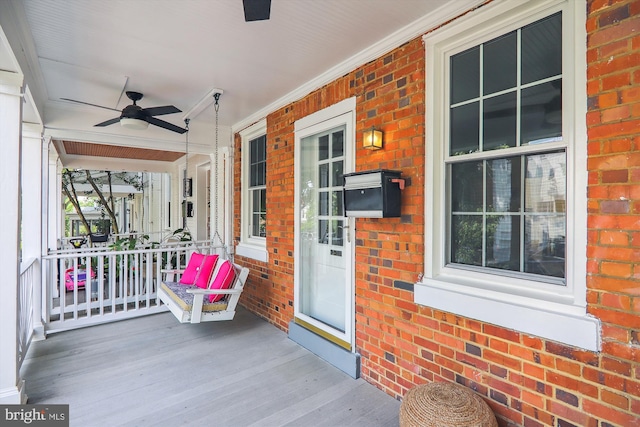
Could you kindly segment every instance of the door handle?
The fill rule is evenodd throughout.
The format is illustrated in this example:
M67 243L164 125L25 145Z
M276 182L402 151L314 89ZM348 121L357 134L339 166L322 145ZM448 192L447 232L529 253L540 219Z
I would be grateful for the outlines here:
M351 242L350 237L350 226L348 225L344 225L346 226L342 226L343 231L347 232L346 233L346 238L348 243L350 243Z

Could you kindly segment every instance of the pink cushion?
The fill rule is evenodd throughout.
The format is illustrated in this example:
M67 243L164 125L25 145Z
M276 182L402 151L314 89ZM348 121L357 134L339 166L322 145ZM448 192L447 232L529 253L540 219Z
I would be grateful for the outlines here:
M195 283L195 279L201 265L204 259L204 255L199 253L194 252L191 256L188 263L186 268L181 277L180 283L183 284L191 285Z
M232 284L235 278L235 272L231 262L229 260L225 260L220 266L217 272L216 276L211 285L209 289L228 289ZM224 298L225 294L213 294L209 296L209 301L212 303Z
M201 268L196 276L195 285L203 289L207 289L210 280L213 274L218 259L218 255L206 255Z
M201 288L206 289L210 278L213 272L218 256L219 255L206 255L194 252L191 256L185 270L180 279L180 283L186 285L196 285Z

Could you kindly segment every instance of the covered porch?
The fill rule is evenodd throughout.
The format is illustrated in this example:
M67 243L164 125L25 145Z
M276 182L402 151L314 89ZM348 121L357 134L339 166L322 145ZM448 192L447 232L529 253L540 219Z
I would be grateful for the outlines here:
M273 0L272 17L254 22L243 18L243 0L171 0L1 0L0 9L0 200L3 204L0 256L0 404L69 403L73 425L395 425L399 402L424 383L455 383L472 391L491 408L500 426L640 426L640 117L640 0L373 0L361 1ZM233 321L183 326L166 312L162 272L172 257L164 246L64 253L60 172L65 169L162 174L146 192L117 192L122 209L111 236L134 232L172 233L187 228L196 241L216 242L249 276L239 301L243 309ZM401 196L389 205L382 196L392 184ZM368 185L355 189L346 177L355 177ZM349 203L365 194L357 211Z
M64 403L70 405L71 425L86 426L108 425L165 426L185 425L252 426L314 425L321 426L397 426L400 402L362 379L355 380L289 339L284 332L242 308L232 322L211 322L194 325L178 323L170 312L54 334L46 340L32 344L22 369L23 377L28 383L29 403Z
M395 47L410 37L401 30L432 11L447 4L441 0L394 3L379 1L364 9L357 3L342 3L339 8L314 2L282 2L274 7L274 21L247 23L243 18L241 1L216 2L198 1L185 5L170 0L157 7L154 2L124 3L104 9L104 3L52 5L45 2L11 0L0 4L0 133L4 154L0 160L1 194L6 210L0 235L3 246L0 268L10 273L0 289L0 318L4 334L1 339L0 403L36 403L40 401L34 384L32 353L74 333L90 335L108 321L123 320L128 325L137 325L132 317L161 312L164 308L156 299L163 249L137 249L124 253L59 253L63 238L60 173L63 168L167 174L156 194L150 191L134 200L158 196L158 209L149 201L148 212L157 211L153 229L143 229L135 222L126 230L170 232L186 224L197 240L209 240L217 233L229 252L234 252L239 227L234 226L241 201L236 187L243 179L238 172L240 155L235 158L236 133L265 117L269 113ZM117 115L138 101L141 107L161 115L167 124L159 126L154 114L147 130L118 125ZM75 275L68 290L64 288L66 270L79 272L95 270L95 276L81 288ZM110 44L105 49L81 48L77 43L90 40L88 31ZM55 43L58 53L48 51L47 44L73 27L81 32ZM254 269L253 280L271 280L263 267ZM78 343L67 351L83 354L90 349ZM326 49L328 39L340 40L339 49ZM219 114L213 100L215 94L223 94ZM136 387L123 382L114 394ZM124 48L131 49L132 60L126 62ZM282 49L284 40L295 41L295 45ZM108 22L111 29L98 26L97 21ZM182 362L192 370L198 370L197 364ZM71 15L82 25L69 25ZM130 17L145 16L144 23ZM65 372L76 369L72 361ZM94 58L82 59L83 51ZM105 405L116 414L119 409ZM127 202L133 211L134 199ZM115 345L107 340L106 349Z

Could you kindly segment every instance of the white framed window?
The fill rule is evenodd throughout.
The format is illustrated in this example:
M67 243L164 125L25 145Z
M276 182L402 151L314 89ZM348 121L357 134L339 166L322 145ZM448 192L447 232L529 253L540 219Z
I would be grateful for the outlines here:
M248 192L248 198L249 218L247 235L251 239L258 238L262 239L266 237L266 135L262 135L250 140L249 139Z
M415 299L417 303L572 345L592 350L599 349L599 321L586 314L586 62L585 1L538 1L492 3L424 37L426 53L426 199L425 274L415 287Z
M266 202L266 170L267 166L266 139L266 118L240 132L242 148L242 194L241 209L242 213L241 220L241 240L235 251L240 255L266 262L268 258L266 246L266 217L267 213Z

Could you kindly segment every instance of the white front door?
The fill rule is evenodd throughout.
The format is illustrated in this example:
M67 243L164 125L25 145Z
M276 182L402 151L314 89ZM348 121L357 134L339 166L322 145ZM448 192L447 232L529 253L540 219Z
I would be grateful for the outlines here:
M353 231L350 227L352 220L344 216L343 196L344 174L350 171L353 146L350 124L341 116L314 126L297 133L296 180L296 253L295 322L349 350L353 348Z

